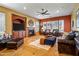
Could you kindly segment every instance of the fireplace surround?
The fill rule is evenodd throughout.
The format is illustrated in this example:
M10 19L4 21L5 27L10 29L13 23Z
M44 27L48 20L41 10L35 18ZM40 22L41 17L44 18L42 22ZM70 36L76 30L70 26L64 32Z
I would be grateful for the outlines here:
M28 36L32 36L35 35L35 31L34 28L30 27L32 28L29 27L28 32Z

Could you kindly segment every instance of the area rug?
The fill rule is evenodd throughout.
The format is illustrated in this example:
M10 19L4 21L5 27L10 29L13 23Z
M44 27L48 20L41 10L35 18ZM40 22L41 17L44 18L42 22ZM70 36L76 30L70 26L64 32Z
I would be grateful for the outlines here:
M50 46L48 45L41 45L40 43L40 39L36 39L36 40L30 43L29 45L34 46L38 48L45 49L45 50L49 50L50 48Z

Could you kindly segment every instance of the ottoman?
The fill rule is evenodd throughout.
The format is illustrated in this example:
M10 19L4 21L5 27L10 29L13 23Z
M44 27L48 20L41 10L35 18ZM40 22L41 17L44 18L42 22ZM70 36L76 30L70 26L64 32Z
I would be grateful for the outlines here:
M24 41L23 39L18 38L14 40L12 40L7 42L7 48L10 49L16 49L22 45Z
M40 40L40 44L43 45L44 45L45 38L41 38Z
M44 44L45 42L45 45L49 45L53 46L54 45L56 41L56 37L49 37L45 40Z

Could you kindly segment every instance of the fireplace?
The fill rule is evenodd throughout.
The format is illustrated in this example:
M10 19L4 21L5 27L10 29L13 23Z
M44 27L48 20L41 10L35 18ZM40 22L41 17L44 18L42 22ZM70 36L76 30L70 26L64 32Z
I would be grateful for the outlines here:
M28 29L28 36L32 36L35 35L35 32L33 28L32 27Z

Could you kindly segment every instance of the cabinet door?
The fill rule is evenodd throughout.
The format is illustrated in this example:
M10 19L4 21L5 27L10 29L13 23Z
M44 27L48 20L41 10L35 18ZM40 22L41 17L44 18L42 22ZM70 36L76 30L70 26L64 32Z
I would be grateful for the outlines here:
M19 36L19 32L17 31L13 31L13 38L18 38Z
M19 31L19 38L23 38L23 31Z
M25 35L25 31L23 31L23 37L27 36Z

